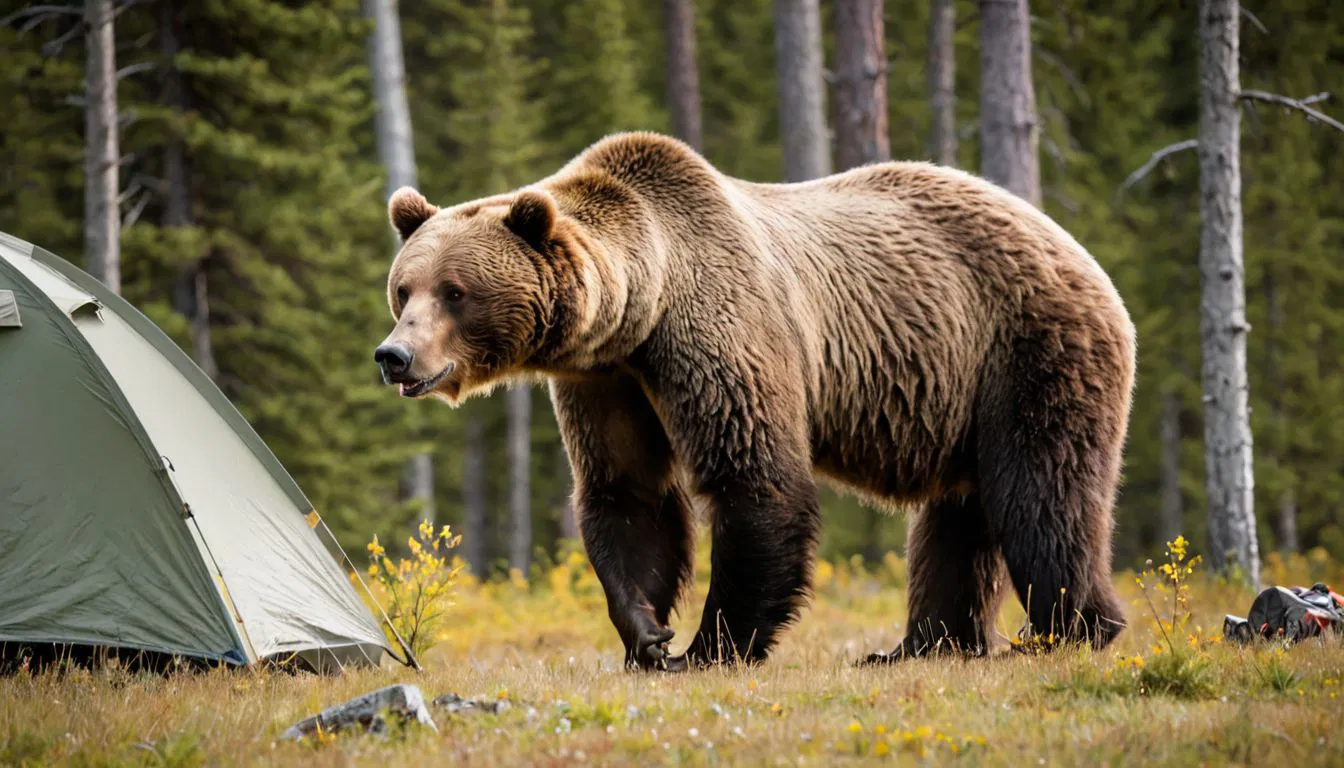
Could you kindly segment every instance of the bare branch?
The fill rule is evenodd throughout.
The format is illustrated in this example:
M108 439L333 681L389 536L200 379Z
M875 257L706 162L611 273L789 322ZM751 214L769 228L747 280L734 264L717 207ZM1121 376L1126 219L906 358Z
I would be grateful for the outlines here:
M143 189L143 185L137 180L133 179L119 195L117 199L118 205L122 205L129 199L137 194Z
M1172 144L1154 152L1146 163L1128 176L1119 188L1116 197L1117 202L1122 198L1129 188L1144 178L1156 168L1159 163L1167 157L1178 152L1194 149L1198 147L1198 142L1195 138Z
M1084 103L1089 103L1088 93L1085 87L1074 71L1059 57L1052 52L1040 46L1033 46L1032 51L1033 56L1049 64L1059 72L1071 91Z
M62 15L82 16L83 8L72 6L40 5L22 9L0 19L0 26L7 26L15 21L31 16L38 16L37 23L51 17ZM30 25L25 26L25 31L36 24L30 21Z
M157 63L153 62L142 62L118 69L116 73L116 78L118 81L142 72L152 71L158 67Z
M137 5L143 4L144 0L123 0L120 4L114 11L114 18L129 9Z
M1263 34L1268 34L1268 30L1264 24L1259 20L1257 16L1244 6L1239 5L1240 13L1252 22L1253 25Z
M41 47L41 53L47 57L53 57L59 54L63 50L64 46L67 42L83 33L83 24L74 24L69 30L56 39L43 44Z
M1320 122L1344 133L1344 124L1327 115L1309 107L1306 101L1294 99L1280 95L1256 90L1242 90L1240 96L1241 100L1256 100L1276 104L1302 112L1311 120ZM1329 93L1322 93L1308 98L1312 99L1311 104L1329 97Z
M152 198L152 193L146 188L139 197L135 205L123 217L121 228L123 232L133 226L138 220Z

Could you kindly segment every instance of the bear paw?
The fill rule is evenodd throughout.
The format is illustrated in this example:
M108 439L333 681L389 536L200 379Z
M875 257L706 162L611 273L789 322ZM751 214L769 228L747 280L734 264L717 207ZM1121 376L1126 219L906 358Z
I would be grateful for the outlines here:
M656 627L642 631L636 636L633 646L627 649L627 665L635 669L648 670L681 671L686 667L684 656L674 657L670 654L669 643L676 633L669 627Z

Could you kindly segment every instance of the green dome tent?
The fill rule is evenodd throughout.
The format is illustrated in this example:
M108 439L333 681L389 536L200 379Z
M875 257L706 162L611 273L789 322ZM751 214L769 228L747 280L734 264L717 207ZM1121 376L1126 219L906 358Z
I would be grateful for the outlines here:
M218 388L157 326L89 275L41 249L0 232L0 644L7 648L110 649L239 665L298 660L315 669L378 663L388 647L382 631L319 536L320 518L284 468Z

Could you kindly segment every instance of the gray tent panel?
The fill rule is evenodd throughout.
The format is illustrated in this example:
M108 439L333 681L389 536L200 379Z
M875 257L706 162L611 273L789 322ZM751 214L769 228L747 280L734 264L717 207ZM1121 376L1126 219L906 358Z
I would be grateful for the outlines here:
M197 657L242 659L240 644L218 598L214 584L182 522L182 512L155 461L128 426L115 385L60 308L15 267L23 257L0 260L0 288L12 292L25 322L21 330L0 333L0 424L4 425L0 448L0 642L26 641L112 645ZM12 248L12 241L0 241L0 249Z

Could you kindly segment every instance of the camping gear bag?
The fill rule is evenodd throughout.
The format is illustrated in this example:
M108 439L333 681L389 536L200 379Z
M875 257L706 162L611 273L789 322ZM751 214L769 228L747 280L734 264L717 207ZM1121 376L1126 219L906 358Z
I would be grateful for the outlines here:
M1262 591L1254 600L1245 619L1228 614L1223 623L1226 638L1244 643L1257 638L1282 638L1291 643L1324 634L1344 632L1344 596L1336 593L1323 583L1318 582L1309 588L1273 586Z

